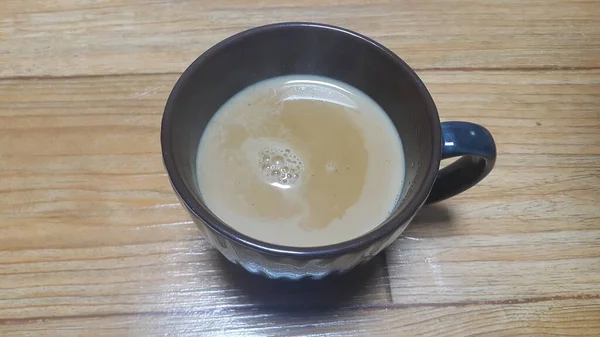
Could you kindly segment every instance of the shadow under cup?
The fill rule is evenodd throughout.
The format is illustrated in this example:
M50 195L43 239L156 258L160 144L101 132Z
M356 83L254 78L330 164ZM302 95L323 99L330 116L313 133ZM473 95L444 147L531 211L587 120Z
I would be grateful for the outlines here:
M442 146L440 121L433 101L423 84L413 71L397 56L379 44L363 36L340 28L317 24L286 23L259 27L243 32L221 42L202 55L185 71L170 95L163 118L161 139L165 164L172 184L182 203L210 242L230 260L241 265L249 271L269 276L297 279L305 276L319 278L331 273L344 272L359 263L370 259L397 238L427 198L437 175L441 158ZM292 74L306 74L324 76L350 84L365 93L378 103L389 116L402 140L407 165L404 189L396 209L384 223L369 233L350 241L323 247L283 247L259 241L241 234L221 221L204 205L196 180L196 155L201 136L210 119L225 102L237 93L250 85L269 78Z

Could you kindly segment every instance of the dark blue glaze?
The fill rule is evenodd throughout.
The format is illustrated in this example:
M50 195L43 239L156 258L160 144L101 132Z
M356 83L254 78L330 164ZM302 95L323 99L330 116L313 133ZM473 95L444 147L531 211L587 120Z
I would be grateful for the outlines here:
M440 170L430 194L427 203L431 203L443 200L458 194L470 188L479 182L489 174L495 164L496 156L496 147L493 137L487 129L480 125L468 122L445 122L441 124L442 134L442 159L461 157L453 163Z

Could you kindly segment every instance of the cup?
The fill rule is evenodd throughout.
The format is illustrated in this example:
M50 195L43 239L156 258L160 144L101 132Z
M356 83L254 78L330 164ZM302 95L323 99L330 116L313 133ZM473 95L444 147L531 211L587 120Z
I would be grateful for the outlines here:
M495 144L490 132L480 125L467 122L440 122L435 105L427 89L412 69L395 54L378 43L360 34L334 26L312 23L279 23L251 29L232 36L212 47L193 62L176 83L167 101L162 121L161 141L164 164L175 192L208 241L229 260L240 265L248 271L272 278L300 279L305 277L317 279L333 273L342 273L374 257L397 238L424 204L444 200L468 189L483 179L493 168L496 156ZM250 85L269 78L293 74L305 74L325 76L350 84L368 95L381 106L389 116L402 140L407 165L405 181L399 202L386 220L370 232L342 243L312 247L290 247L264 242L240 233L222 221L205 205L196 180L196 155L201 136L210 119L228 99ZM440 160L454 157L461 158L440 170Z

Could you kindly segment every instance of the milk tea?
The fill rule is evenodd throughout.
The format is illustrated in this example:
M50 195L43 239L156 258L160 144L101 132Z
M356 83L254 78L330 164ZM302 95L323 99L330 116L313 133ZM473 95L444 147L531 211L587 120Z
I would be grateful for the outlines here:
M329 78L306 75L292 75L273 78L254 84L235 95L220 108L206 127L200 142L197 155L197 180L200 193L205 203L212 212L229 226L246 235L269 243L298 247L310 247L328 245L350 240L370 231L382 223L395 207L404 183L405 162L401 140L394 126L382 108L368 96L352 86Z

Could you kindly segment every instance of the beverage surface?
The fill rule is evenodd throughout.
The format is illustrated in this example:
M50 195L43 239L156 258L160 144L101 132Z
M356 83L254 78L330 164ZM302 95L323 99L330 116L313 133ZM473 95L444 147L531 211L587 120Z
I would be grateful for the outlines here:
M327 78L307 75L294 75L268 79L248 87L234 96L219 109L204 131L197 153L197 181L203 200L212 212L229 226L246 235L269 243L299 247L323 246L353 239L375 228L385 220L396 204L404 182L405 163L401 140L394 126L387 115L375 101L357 89L347 84Z

